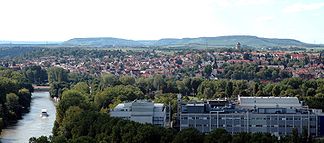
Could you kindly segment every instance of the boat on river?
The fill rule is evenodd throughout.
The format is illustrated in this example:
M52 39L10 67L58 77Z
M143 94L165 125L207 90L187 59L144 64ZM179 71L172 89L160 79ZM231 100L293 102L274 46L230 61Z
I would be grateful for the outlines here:
M40 117L45 118L49 116L48 112L47 114L47 109L42 109L41 112Z

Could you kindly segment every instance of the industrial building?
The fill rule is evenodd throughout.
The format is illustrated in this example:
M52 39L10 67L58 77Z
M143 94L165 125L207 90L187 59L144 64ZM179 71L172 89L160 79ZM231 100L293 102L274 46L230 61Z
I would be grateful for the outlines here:
M270 133L279 136L291 134L293 128L297 128L299 133L302 133L303 129L307 129L308 134L314 136L324 136L324 116L321 110L315 109L310 109L295 97L242 97L238 96L238 101L220 100L212 100L204 102L199 102L185 103L179 102L179 109L180 130L191 127L195 128L202 132L209 132L217 128L223 128L233 134L241 132L255 132Z
M163 104L159 103L155 103L145 100L136 100L131 102L123 103L118 104L115 108L110 111L110 116L115 117L117 117L137 122L142 123L147 123L152 124L163 127L166 126L167 122L168 113L166 112L166 108Z

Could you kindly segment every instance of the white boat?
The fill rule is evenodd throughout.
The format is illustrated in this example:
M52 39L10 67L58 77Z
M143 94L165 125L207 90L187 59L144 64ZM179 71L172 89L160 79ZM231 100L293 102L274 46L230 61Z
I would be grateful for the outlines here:
M47 109L42 109L41 112L40 117L44 117L42 118L47 117L50 115L47 113Z

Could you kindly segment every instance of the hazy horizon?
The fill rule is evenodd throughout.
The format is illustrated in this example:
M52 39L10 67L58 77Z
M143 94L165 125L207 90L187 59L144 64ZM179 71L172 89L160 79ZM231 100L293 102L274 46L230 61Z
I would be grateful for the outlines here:
M14 40L4 40L0 39L0 44L5 44L16 43L14 44L18 43L37 44L46 44L44 43L51 44L55 44L64 42L72 39L79 38L113 38L129 40L140 41L155 41L163 39L176 39L193 38L197 38L208 37L212 37L210 36L192 37L181 37L177 38L171 37L165 37L158 39L130 39L119 37L115 37L108 36L104 37L76 37L69 39L68 39L61 41L32 41L20 40L22 41ZM290 38L286 38L268 37L257 36L255 37L261 38L278 39L285 39L298 40L298 41L310 44L314 44L314 43L310 43L297 39ZM254 35L221 35L219 36L212 36L214 37L218 37L235 36L256 36ZM323 44L321 43L315 43L317 44Z
M67 1L61 0L52 1L36 0L13 0L9 1L0 1L0 16L3 20L0 24L0 41L65 41L74 38L101 37L112 37L135 40L156 40L164 38L180 38L211 37L233 35L248 35L260 37L272 38L295 39L306 43L319 44L324 43L324 39L322 35L324 21L320 14L324 12L324 2L320 0L316 0L308 1L304 0L292 1L268 0L207 0L203 1L187 0L158 0L154 1L146 0L139 0L135 1L129 0L110 1L102 0L71 0Z

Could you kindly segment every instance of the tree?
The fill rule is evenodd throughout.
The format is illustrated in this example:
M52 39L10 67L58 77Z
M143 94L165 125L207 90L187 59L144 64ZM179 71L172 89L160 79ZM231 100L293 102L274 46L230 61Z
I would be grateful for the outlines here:
M19 97L14 93L10 93L6 95L6 103L5 103L9 111L9 115L11 116L8 116L14 119L17 118L17 115L19 107Z
M300 138L298 133L298 129L297 128L293 128L292 131L291 138L291 142L294 143L300 143Z
M251 141L251 133L244 132L240 132L240 133L233 135L232 143L250 143Z
M203 134L198 131L197 129L193 128L187 128L182 130L175 136L175 137L173 141L173 143L202 143L204 138Z
M188 92L188 88L183 81L176 81L177 88L180 94L181 93L183 95L189 95L187 94Z
M154 87L153 86L153 79L151 78L145 78L141 77L136 79L136 84L135 84L139 89L140 87L140 89L144 94L148 94Z
M190 95L192 92L192 79L188 77L185 77L182 81L184 85L187 89L187 91L186 95Z
M205 66L204 70L204 74L206 78L209 78L212 72L212 66L210 65L206 65L208 66Z
M214 130L210 133L206 135L205 134L205 138L204 142L207 143L230 143L232 141L232 137L230 133L229 133L224 129L222 128L218 128Z
M24 88L22 90L21 88L18 92L19 102L20 105L26 109L30 107L31 100L31 96L32 96L28 89Z
M207 99L209 99L213 98L214 92L211 88L205 88L204 91L204 95L206 96L203 96Z
M153 87L158 90L162 90L165 85L165 81L163 77L161 76L163 75L155 75L153 78Z
M291 87L294 89L299 89L299 88L302 83L302 79L300 78L288 78L290 79L286 79L282 81L282 83Z
M58 105L57 106L57 112L56 121L60 124L64 118L65 117L65 113L69 108L73 106L77 106L84 110L93 108L85 101L85 97L81 92L74 90L68 90L63 92L62 97Z
M41 68L41 66L31 66L24 68L22 71L22 72L26 78L27 78L28 82L36 84L43 84L47 82L48 80L48 75L46 70Z
M192 83L191 83L193 90L195 96L197 94L199 85L203 82L203 79L202 78L198 78L196 77L192 79Z
M227 97L231 97L233 93L233 83L230 81L228 81L226 85L225 92L225 93Z
M101 78L100 85L101 89L105 89L104 88L112 86L117 85L118 81L118 79L115 75L111 74L104 74L104 76L103 74Z
M120 84L127 85L134 85L135 83L135 78L127 75L123 75L125 76L121 76L119 79L119 81L122 83Z
M48 70L48 80L50 84L56 82L60 83L64 82L68 82L68 72L62 68L58 67L53 67L49 69Z
M253 86L253 95L257 95L257 94L259 91L259 83L255 82Z
M86 94L90 94L90 86L85 82L80 82L78 83L71 88L82 93Z
M308 90L307 88L306 96L313 96L317 93L316 92L314 88L309 88Z
M281 92L279 85L275 85L272 89L272 92L271 92L273 96L279 96Z
M43 136L42 136L38 138L32 137L29 139L29 143L50 143L49 139L47 138L49 137Z
M254 142L259 143L257 142L268 143L273 143L278 141L277 137L273 135L272 135L269 133L252 133L251 136L250 142Z
M110 108L110 104L116 105L120 102L125 101L132 101L136 99L143 99L144 97L144 95L142 91L138 88L134 86L130 85L124 86L126 85L117 85L117 86L105 88L104 91L103 91L95 95L94 100L95 105L100 109L103 108Z
M70 140L70 143L94 143L95 141L95 139L89 136L80 136L82 137L72 138L74 139Z
M164 89L163 90L164 93L178 93L177 85L175 80L170 78L169 77L166 81L166 85Z

